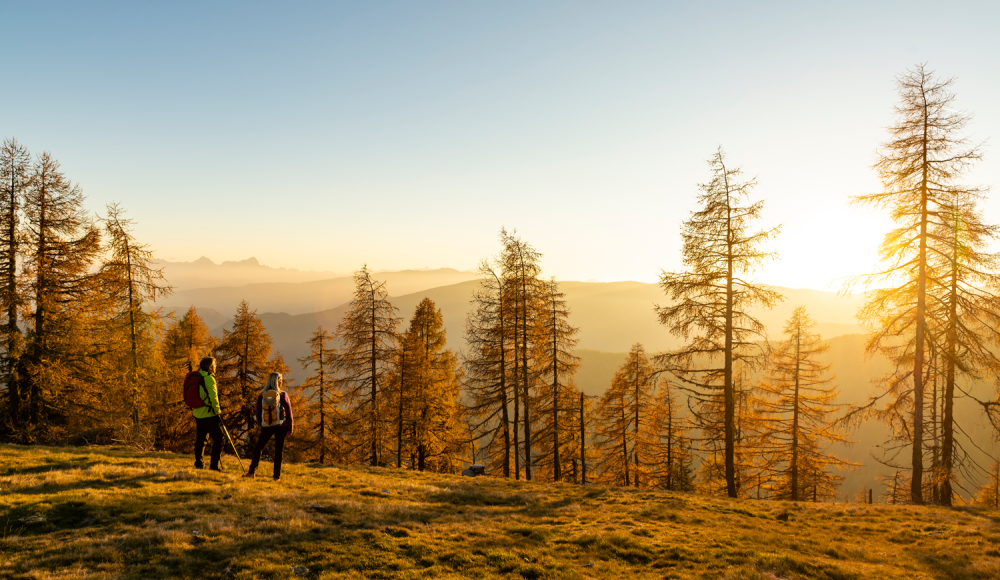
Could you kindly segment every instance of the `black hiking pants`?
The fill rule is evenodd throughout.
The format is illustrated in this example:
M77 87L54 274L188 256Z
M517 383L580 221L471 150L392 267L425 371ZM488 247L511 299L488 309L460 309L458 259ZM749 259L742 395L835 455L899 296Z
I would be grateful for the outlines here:
M256 472L260 459L263 450L273 435L275 439L273 477L279 479L280 475L284 440L288 433L288 428L283 425L269 427L262 427L253 454L251 463L248 472L252 474Z
M221 419L217 416L205 418L196 418L195 466L199 468L203 467L202 458L207 435L211 435L212 439L211 456L210 468L214 469L218 469L221 454L223 446L223 434L221 428Z

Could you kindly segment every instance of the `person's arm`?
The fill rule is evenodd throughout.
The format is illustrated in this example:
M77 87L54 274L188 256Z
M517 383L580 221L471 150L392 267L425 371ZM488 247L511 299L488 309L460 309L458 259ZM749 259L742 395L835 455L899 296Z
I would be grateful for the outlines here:
M204 376L204 386L208 399L208 405L214 412L217 416L221 416L221 411L216 380L211 374Z
M288 425L288 435L291 435L294 429L294 422L293 415L289 399L287 393L282 393L283 400L282 403L284 404L286 412Z

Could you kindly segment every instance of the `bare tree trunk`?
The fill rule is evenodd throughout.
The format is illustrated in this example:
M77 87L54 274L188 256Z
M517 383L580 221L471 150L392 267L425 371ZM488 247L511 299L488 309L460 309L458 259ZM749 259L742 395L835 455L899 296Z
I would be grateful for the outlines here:
M397 468L401 468L402 464L402 447L404 424L403 417L404 406L403 399L404 395L405 373L406 364L405 361L405 354L406 346L404 341L401 350L399 394L399 398L397 422Z
M561 480L561 466L559 436L559 394L558 371L558 348L556 326L557 318L553 304L552 327L552 337L551 337L553 349L552 357L553 363L553 409L552 413L553 435L553 444L554 480L557 482Z
M925 102L923 156L921 194L921 218L919 240L919 255L917 289L916 342L914 355L913 372L914 391L913 396L913 430L911 500L918 505L923 504L922 489L923 463L923 418L924 392L923 377L926 323L926 281L928 202L927 180L928 134L927 111Z
M371 340L370 363L370 402L371 406L373 435L371 446L371 453L370 464L376 467L379 463L378 459L379 422L377 400L377 358L376 353L377 349L376 306L376 296L374 288L370 280L369 282L371 301L372 305L371 310Z
M520 358L518 355L518 310L515 298L514 311L514 322L513 345L514 364L512 389L514 394L514 415L513 434L515 479L520 480L521 473L519 429L520 429L520 390L518 382L519 378L519 365Z
M522 334L521 349L522 356L521 365L523 392L524 418L525 477L528 481L532 480L531 439L530 404L530 399L528 371L528 356L527 352L528 342L528 287L523 255L521 255L521 285L522 319L521 330Z
M585 441L585 434L584 401L584 395L581 391L580 396L580 448L581 458L580 456L581 464L581 485L586 484L586 464Z
M734 243L731 226L732 220L731 209L727 208L727 263L725 329L724 362L724 408L725 465L727 493L730 498L737 498L735 460L735 401L733 379L733 251ZM727 176L726 183L727 195L729 188ZM723 175L725 176L725 168L723 164Z
M638 488L640 484L639 477L640 466L639 451L640 425L640 384L642 380L638 356L636 359L636 366L634 392L634 432L633 455L635 468L634 477L634 486Z
M791 438L792 448L791 463L790 467L791 473L791 501L799 501L799 459L798 454L799 450L798 446L799 416L799 398L800 384L799 377L801 358L800 354L801 344L801 328L798 328L796 334L796 364L794 381L793 417Z
M673 405L668 393L667 404L667 489L673 491L673 474L674 470L673 463L672 447L673 439L673 432L672 428L673 424Z
M319 354L319 427L320 451L319 460L320 464L324 464L325 460L326 441L325 434L325 371L323 354L323 346L321 342Z
M624 470L624 484L626 487L630 485L629 461L629 457L627 439L627 423L626 421L624 397L621 402L622 428L622 446Z

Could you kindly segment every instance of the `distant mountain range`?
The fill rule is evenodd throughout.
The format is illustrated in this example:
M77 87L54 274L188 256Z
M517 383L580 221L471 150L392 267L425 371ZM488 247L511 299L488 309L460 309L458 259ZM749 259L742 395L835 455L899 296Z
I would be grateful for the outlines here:
M192 262L172 262L164 260L155 260L156 266L162 268L166 279L178 290L184 290L225 286L240 286L253 283L275 282L298 283L346 276L349 274L320 271L306 271L284 268L275 268L262 265L253 257L239 261L227 261L217 264L210 259L204 256Z
M237 286L205 287L185 290L181 289L162 299L159 304L169 309L185 309L191 305L213 309L231 316L240 302L246 299L257 312L278 312L296 315L322 311L338 307L350 301L355 289L352 275L296 283L288 282L272 282L254 283ZM389 292L396 294L406 294L477 279L477 274L444 268L431 270L411 270L376 273L376 279L386 282Z

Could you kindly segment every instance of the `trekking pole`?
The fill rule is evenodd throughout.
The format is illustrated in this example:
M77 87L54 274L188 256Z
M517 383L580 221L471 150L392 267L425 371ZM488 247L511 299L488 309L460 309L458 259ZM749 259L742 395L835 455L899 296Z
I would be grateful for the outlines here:
M225 426L220 417L220 424L225 435L232 447L243 472L246 473L246 470L243 465L238 451L228 431Z

